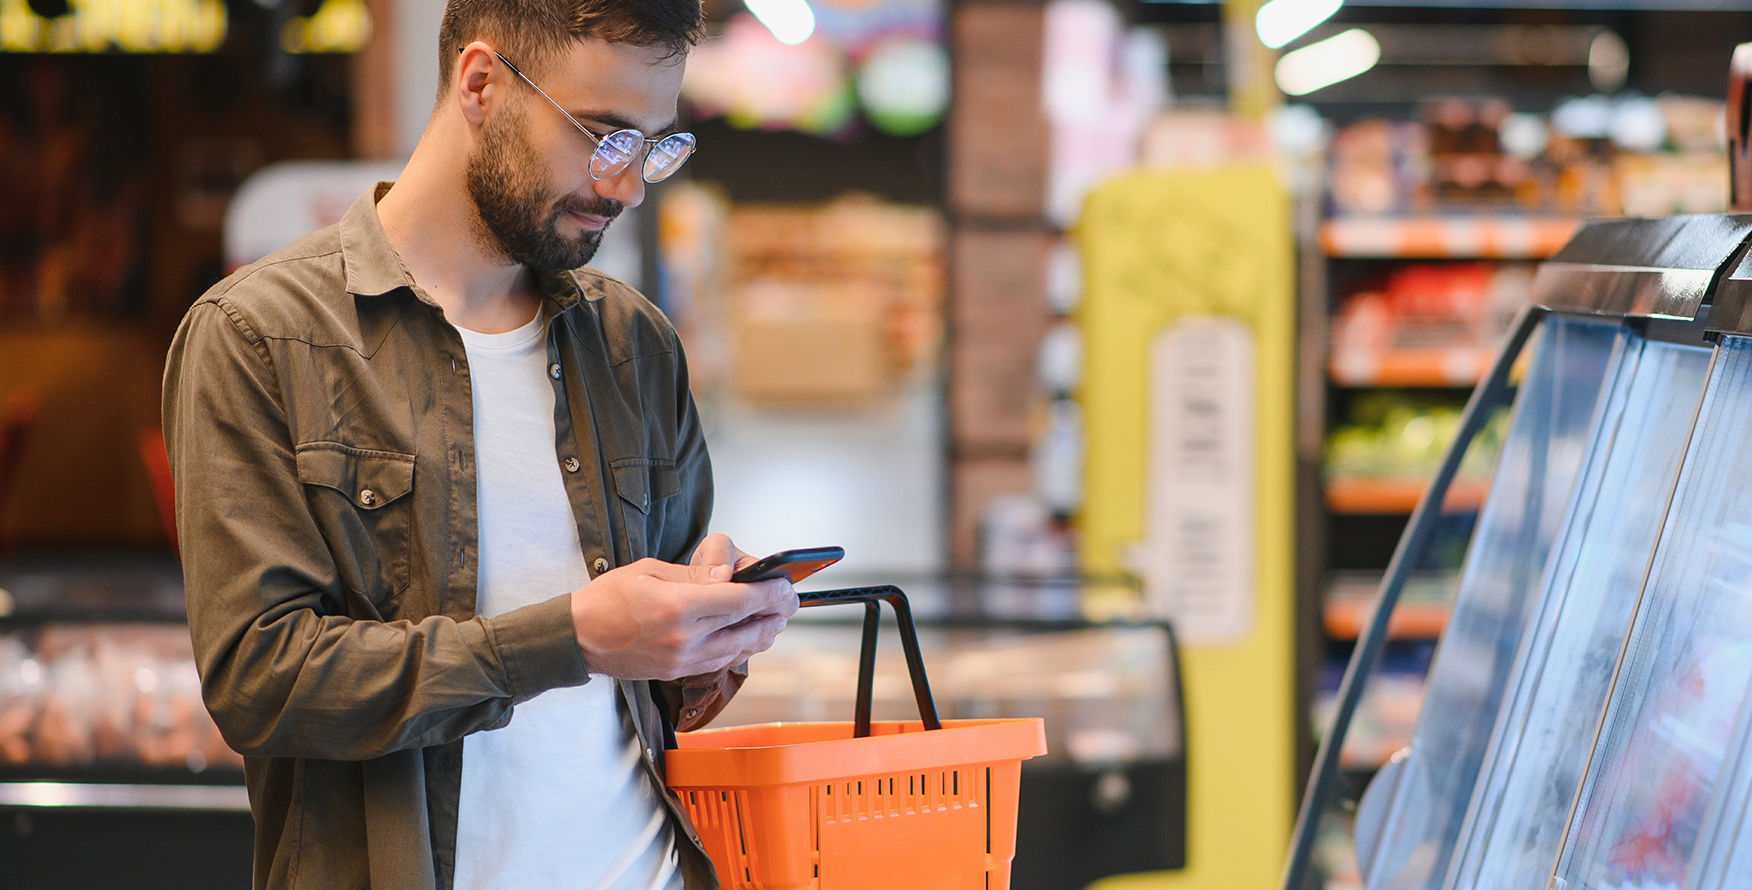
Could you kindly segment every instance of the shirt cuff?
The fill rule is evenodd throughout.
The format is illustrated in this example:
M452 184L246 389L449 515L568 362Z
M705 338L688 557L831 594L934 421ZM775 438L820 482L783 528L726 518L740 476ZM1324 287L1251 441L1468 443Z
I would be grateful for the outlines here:
M510 685L514 703L520 703L550 689L582 685L590 678L577 640L571 614L570 594L563 594L547 601L520 608L488 620L493 638Z

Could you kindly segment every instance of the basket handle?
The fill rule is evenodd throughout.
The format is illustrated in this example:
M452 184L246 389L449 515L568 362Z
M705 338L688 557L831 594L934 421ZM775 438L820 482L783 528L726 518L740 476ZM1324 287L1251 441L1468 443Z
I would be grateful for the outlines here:
M925 671L911 611L905 594L893 584L803 593L799 595L799 606L806 607L860 603L865 605L855 715L854 738L862 738L870 736L875 654L879 625L879 603L886 602L895 613L903 650L923 725L926 730L940 730L941 725Z

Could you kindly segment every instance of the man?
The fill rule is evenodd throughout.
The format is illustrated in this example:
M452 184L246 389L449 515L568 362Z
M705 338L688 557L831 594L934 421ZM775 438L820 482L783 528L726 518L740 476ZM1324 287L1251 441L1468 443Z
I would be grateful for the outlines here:
M749 560L723 536L704 537L711 504L710 468L677 337L661 313L628 287L584 267L610 221L687 158L693 137L672 135L685 54L700 32L699 0L450 0L440 30L441 99L401 179L362 196L340 222L228 277L194 304L176 336L166 368L164 422L176 483L189 615L206 702L229 743L244 754L256 833L256 888L714 888L718 884L691 828L659 781L664 733L708 722L741 683L740 664L769 646L797 605L789 583L729 584L733 567Z

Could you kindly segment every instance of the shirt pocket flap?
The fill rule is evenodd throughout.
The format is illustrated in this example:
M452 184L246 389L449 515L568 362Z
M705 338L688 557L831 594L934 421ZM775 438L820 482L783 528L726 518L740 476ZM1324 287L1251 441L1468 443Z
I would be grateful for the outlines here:
M413 487L415 456L402 453L359 449L335 443L318 442L298 446L296 456L298 477L302 483L328 487L341 492L356 506L362 509L375 510L394 502L409 493Z
M617 494L631 506L643 513L648 514L651 507L656 502L679 493L680 484L674 461L650 458L631 458L613 461L611 467Z

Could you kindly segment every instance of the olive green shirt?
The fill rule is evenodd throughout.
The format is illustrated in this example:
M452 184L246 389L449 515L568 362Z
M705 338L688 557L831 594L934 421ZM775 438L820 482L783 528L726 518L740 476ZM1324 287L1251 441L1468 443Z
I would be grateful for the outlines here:
M385 235L375 207L389 183L360 197L341 221L230 275L192 305L175 338L165 368L163 422L174 479L190 625L206 703L228 743L246 757L246 779L256 825L255 888L450 890L453 881L463 736L510 723L516 705L550 689L592 680L576 642L567 594L492 618L476 616L478 519L469 365L461 336L410 275ZM678 337L661 312L628 286L586 268L540 276L551 382L555 390L556 451L591 575L646 557L683 563L705 534L713 498L710 467ZM654 694L681 729L703 725L727 703L743 676L732 671L673 684L615 681L633 716L650 775L661 784L663 726ZM693 828L669 793L687 888L718 887Z

